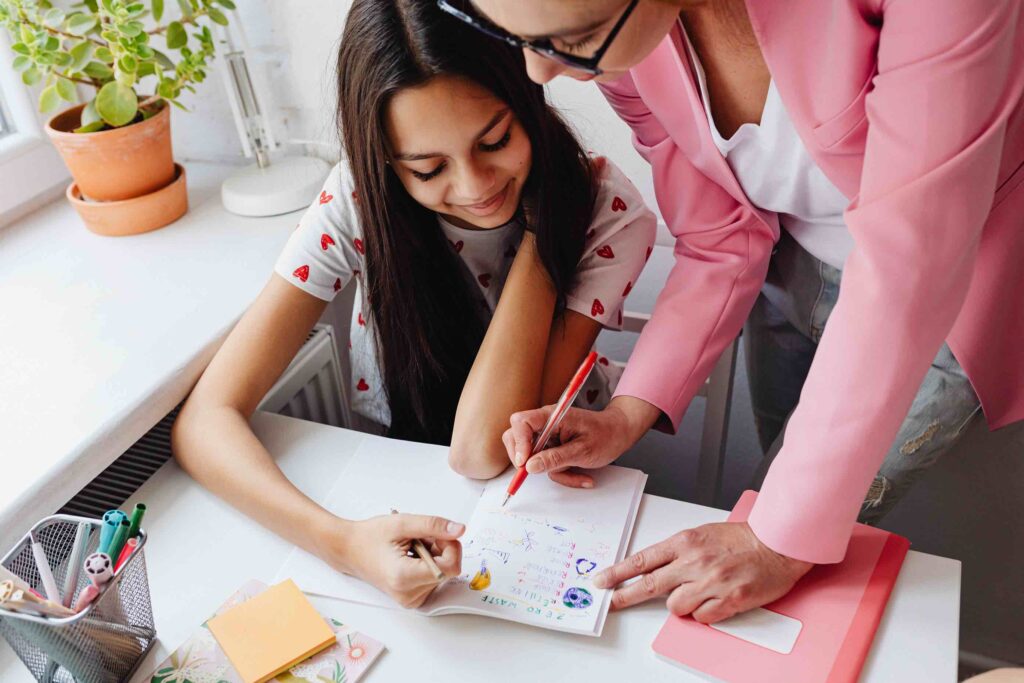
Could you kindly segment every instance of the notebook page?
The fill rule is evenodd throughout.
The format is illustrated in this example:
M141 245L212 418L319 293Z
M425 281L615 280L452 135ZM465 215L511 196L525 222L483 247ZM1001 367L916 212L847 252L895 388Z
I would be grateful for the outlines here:
M484 488L483 483L465 478L452 471L447 463L448 449L443 447L376 437L367 437L339 476L327 499L319 502L328 510L341 517L357 520L390 513L391 508L408 513L438 515L459 522L467 522ZM398 604L386 594L367 583L337 571L318 558L296 547L280 570L275 581L291 578L306 593L384 607L399 608Z
M471 612L563 631L599 636L610 604L610 591L594 588L593 576L623 557L647 476L640 471L612 466L593 472L596 487L590 490L568 488L555 483L545 476L531 476L505 507L501 507L513 470L489 482L469 521L463 541L463 574L438 589L421 610L430 614Z

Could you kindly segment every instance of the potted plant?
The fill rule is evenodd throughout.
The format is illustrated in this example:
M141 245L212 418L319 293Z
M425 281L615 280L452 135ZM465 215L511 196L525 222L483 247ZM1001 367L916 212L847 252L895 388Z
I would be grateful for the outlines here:
M0 22L12 36L13 66L26 85L42 85L38 104L43 113L57 109L62 103L78 103L80 89L89 88L87 101L60 112L48 122L47 131L75 179L67 193L90 229L107 234L124 234L158 228L180 217L187 208L184 169L174 163L171 145L169 104L184 109L179 98L207 77L207 63L216 51L210 24L228 24L223 10L235 9L232 0L177 0L176 18L165 20L164 1L88 0L63 8L48 0L0 0Z

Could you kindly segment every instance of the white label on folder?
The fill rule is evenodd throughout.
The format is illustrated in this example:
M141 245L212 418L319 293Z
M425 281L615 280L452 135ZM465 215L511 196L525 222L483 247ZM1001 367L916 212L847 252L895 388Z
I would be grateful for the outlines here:
M761 608L756 608L744 613L711 625L715 629L760 646L787 655L792 651L803 624L797 619Z

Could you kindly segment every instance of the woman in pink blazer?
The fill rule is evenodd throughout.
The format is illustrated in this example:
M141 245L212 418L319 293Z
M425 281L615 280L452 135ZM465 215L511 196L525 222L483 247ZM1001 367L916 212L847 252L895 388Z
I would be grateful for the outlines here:
M676 263L611 403L603 412L573 411L562 425L561 444L530 459L530 472L605 465L622 453L655 424L673 429L725 346L736 337L753 309L763 331L787 317L786 306L802 298L793 288L819 260L807 254L779 227L784 215L752 201L735 162L721 150L743 125L763 124L774 88L811 168L845 198L841 221L849 247L833 274L819 267L820 299L837 290L824 313L814 296L808 306L813 359L784 437L747 524L714 524L681 532L607 570L601 577L609 587L639 574L643 579L615 592L617 608L667 593L669 609L710 623L783 596L814 563L840 562L859 512L886 494L887 472L935 437L950 443L979 402L992 429L1024 418L1024 14L1021 0L746 0L473 0L440 0L449 13L526 50L529 75L542 83L562 73L583 80L596 78L613 108L633 128L635 145L652 166L659 208L676 240ZM532 435L550 408L516 414L504 440L514 463L526 460ZM920 402L951 406L952 420L938 418L905 443L896 441L905 420ZM782 163L767 178L785 187L791 167ZM953 384L930 374L938 367Z

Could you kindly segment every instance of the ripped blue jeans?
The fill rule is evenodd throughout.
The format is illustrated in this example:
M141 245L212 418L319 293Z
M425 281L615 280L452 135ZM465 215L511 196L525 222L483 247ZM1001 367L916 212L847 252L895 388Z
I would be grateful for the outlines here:
M759 489L770 465L783 443L786 421L796 405L825 326L838 297L842 271L816 259L784 231L772 257L766 281L744 328L744 347L752 404L759 441L765 456L755 476L752 488ZM955 443L971 420L980 410L979 401L964 372L947 345L943 344L927 373L895 440L866 495L859 518L862 523L876 523L889 512L911 485Z

